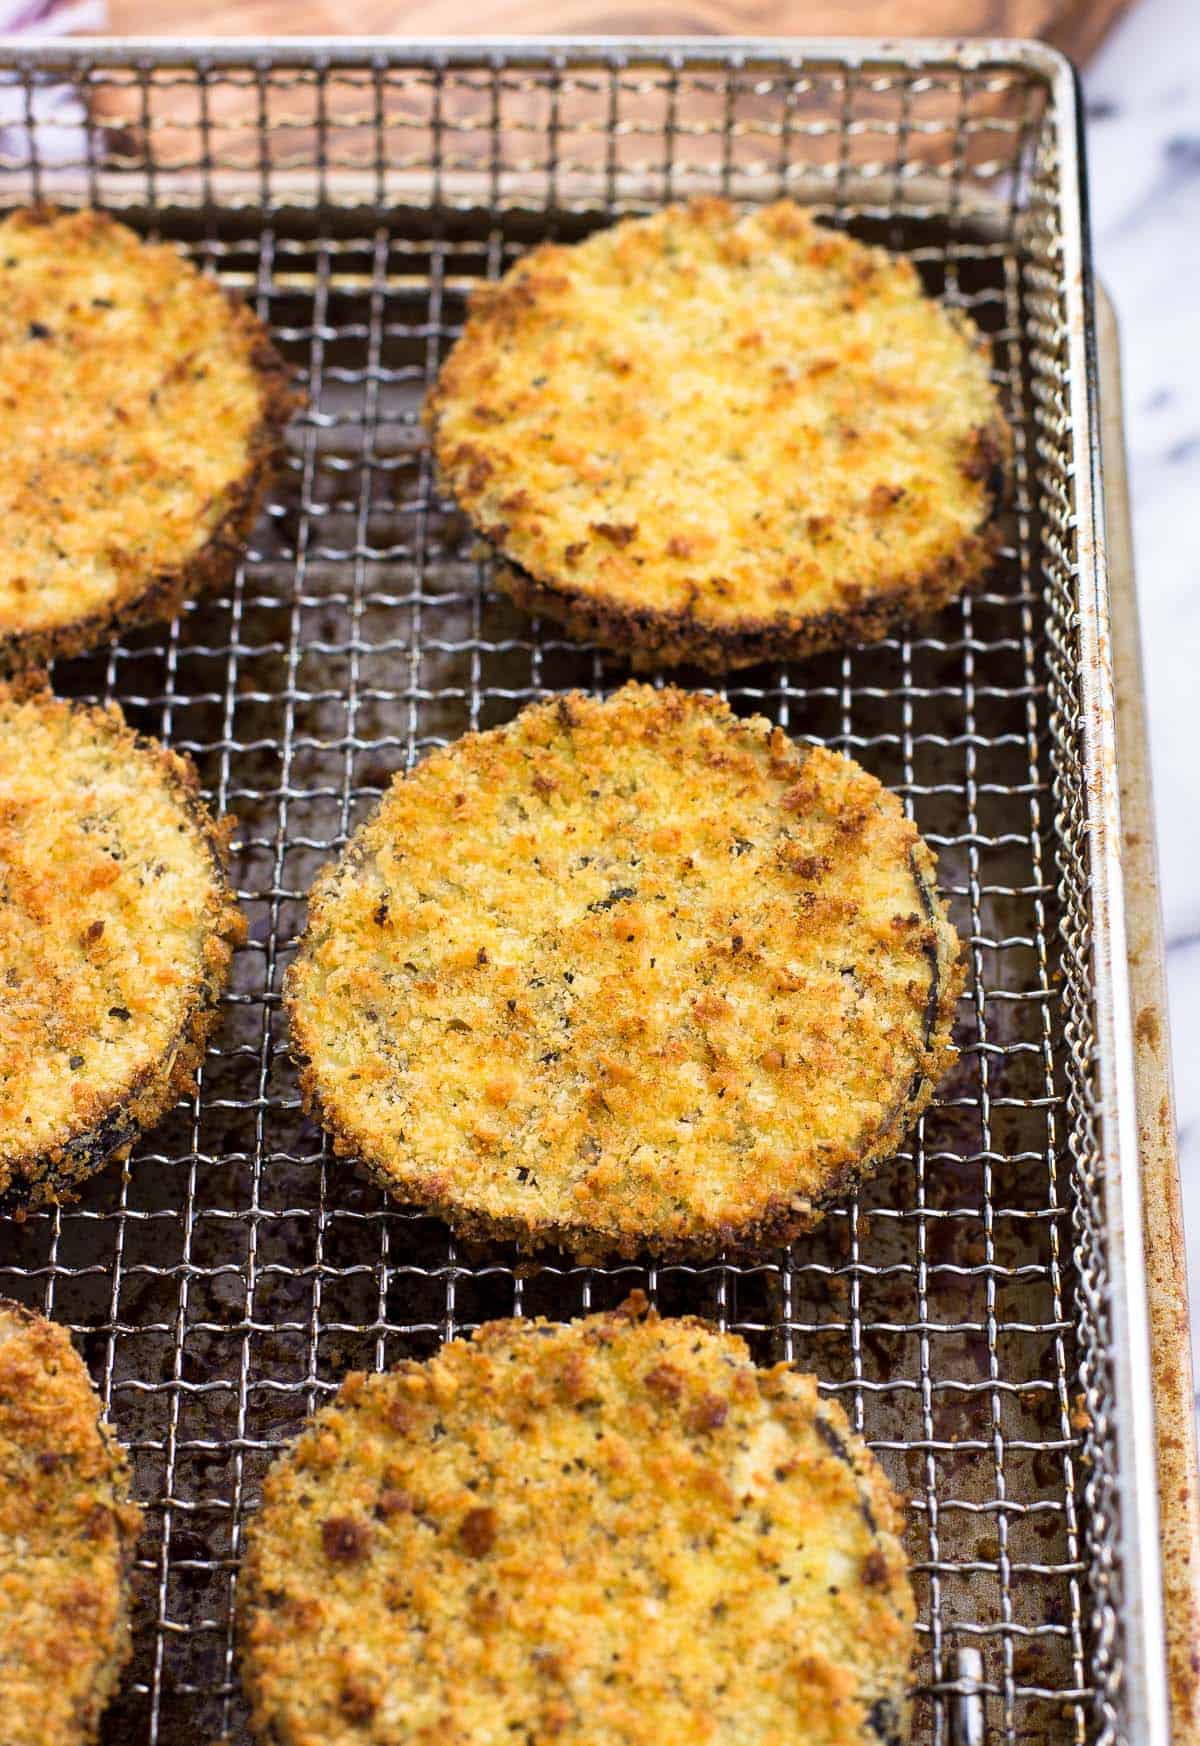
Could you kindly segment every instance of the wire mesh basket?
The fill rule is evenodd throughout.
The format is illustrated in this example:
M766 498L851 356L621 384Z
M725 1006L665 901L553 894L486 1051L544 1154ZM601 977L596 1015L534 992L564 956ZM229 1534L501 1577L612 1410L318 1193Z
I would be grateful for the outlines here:
M135 1655L103 1737L121 1744L246 1739L236 1660L239 1552L267 1463L350 1368L387 1366L498 1315L579 1315L643 1287L665 1312L697 1311L742 1334L758 1356L815 1370L912 1501L908 1543L922 1619L915 1738L924 1741L1165 1741L1150 1418L1131 1112L1083 223L1073 80L1055 55L1021 45L562 44L499 46L49 44L0 56L0 187L5 207L35 199L106 205L144 232L168 237L255 305L308 392L283 478L230 590L55 672L60 691L119 700L133 722L192 755L216 806L239 816L235 872L251 931L194 1095L71 1207L0 1226L0 1289L74 1329L131 1454L147 1520L140 1551ZM422 396L462 323L467 294L526 248L698 190L753 202L792 192L839 225L912 254L928 287L985 329L1016 437L1015 492L999 565L984 587L908 637L736 676L730 701L855 756L899 792L933 847L970 957L957 1067L897 1158L803 1242L749 1264L583 1266L498 1245L466 1248L431 1218L390 1204L335 1160L300 1108L278 1001L309 883L401 768L465 730L500 723L547 689L618 685L621 665L525 617L494 590L463 519L439 493L417 417Z

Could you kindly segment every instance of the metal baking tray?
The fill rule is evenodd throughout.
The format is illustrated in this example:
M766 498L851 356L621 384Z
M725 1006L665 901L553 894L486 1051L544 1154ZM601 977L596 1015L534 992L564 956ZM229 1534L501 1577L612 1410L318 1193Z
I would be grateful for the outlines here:
M1150 1376L1090 283L1077 92L1069 65L1048 49L1011 42L658 42L45 44L0 50L0 204L97 202L181 246L258 307L308 390L285 474L230 590L54 673L65 693L118 698L134 723L193 755L216 805L239 816L235 873L251 932L194 1095L74 1206L0 1227L0 1287L74 1329L132 1457L147 1520L140 1553L135 1657L105 1726L109 1745L247 1739L236 1661L239 1552L267 1463L350 1368L389 1365L500 1314L581 1314L643 1287L665 1312L698 1311L745 1335L756 1355L815 1369L911 1500L910 1552L922 1619L915 1740L1120 1742L1165 1746L1168 1736ZM957 1067L897 1158L809 1238L751 1264L577 1266L565 1257L458 1243L435 1220L388 1203L335 1160L300 1110L278 1002L308 885L398 769L465 730L502 721L546 689L619 684L621 665L526 618L496 593L463 519L438 493L417 417L422 396L462 321L467 293L531 244L705 189L748 203L792 193L859 234L911 252L930 288L983 326L1017 437L1014 499L999 565L984 587L908 637L734 677L731 702L856 756L901 794L933 847L970 957Z
M1096 323L1105 491L1110 606L1117 719L1131 1011L1134 1019L1136 1095L1158 1460L1160 1535L1172 1746L1198 1746L1200 1738L1200 1498L1189 1301L1171 1064L1164 948L1146 706L1133 567L1132 524L1125 446L1117 319L1101 285L1097 300Z

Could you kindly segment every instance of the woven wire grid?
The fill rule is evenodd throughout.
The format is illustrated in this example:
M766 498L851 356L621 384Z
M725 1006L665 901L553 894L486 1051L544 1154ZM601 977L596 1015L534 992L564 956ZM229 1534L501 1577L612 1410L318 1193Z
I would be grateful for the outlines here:
M1100 1209L1088 1087L1088 921L1070 539L1069 423L1062 400L1055 255L1056 167L1049 91L1028 67L871 66L599 56L529 68L496 53L469 67L407 66L398 50L368 66L193 62L73 63L90 121L79 145L41 101L62 72L16 60L24 120L2 136L5 205L36 197L109 204L251 299L308 393L283 474L231 588L54 674L60 691L119 700L132 722L193 756L216 807L239 817L234 874L251 929L194 1095L71 1207L0 1227L0 1292L36 1305L75 1330L132 1460L147 1523L139 1551L135 1656L105 1725L109 1743L247 1738L237 1667L238 1558L266 1465L350 1369L384 1367L501 1314L584 1314L642 1287L664 1312L700 1312L745 1336L756 1356L814 1369L912 1501L908 1545L921 1613L916 1740L1085 1741L1119 1736L1120 1651L1112 1529ZM278 1000L311 879L373 807L393 773L466 730L500 723L547 690L620 684L621 664L525 617L495 592L465 522L439 491L417 418L422 397L462 324L467 294L541 236L580 236L596 224L695 188L757 200L795 191L858 233L911 252L931 292L968 311L992 339L994 367L1016 434L1013 502L1000 561L986 585L918 632L800 664L752 669L727 685L731 703L860 759L900 794L932 846L969 956L956 1067L896 1159L806 1239L752 1263L578 1266L565 1257L459 1244L443 1226L362 1184L302 1115Z

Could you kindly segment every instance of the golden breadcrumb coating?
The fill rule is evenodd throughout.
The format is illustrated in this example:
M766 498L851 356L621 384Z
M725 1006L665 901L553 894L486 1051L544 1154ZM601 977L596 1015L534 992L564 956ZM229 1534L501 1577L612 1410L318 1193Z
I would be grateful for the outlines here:
M70 1197L70 1184L92 1173L157 1120L189 1084L217 1018L232 954L245 929L225 877L230 820L215 825L201 799L191 763L129 729L117 707L89 708L58 700L34 677L0 686L0 1137L0 1210Z
M396 780L338 864L319 876L285 992L305 1096L336 1140L396 1196L431 1207L464 1231L559 1242L582 1255L704 1249L781 1240L817 1221L824 1204L897 1146L953 1055L949 1037L960 981L957 938L934 888L934 861L894 797L850 759L796 745L761 717L741 721L715 696L629 684L606 703L574 693L526 708L508 727L463 738Z
M688 659L714 672L880 636L897 622L934 612L984 572L995 542L988 527L1011 443L980 336L967 320L924 294L913 263L825 228L788 200L742 215L722 200L704 199L617 224L574 246L542 245L521 258L501 282L476 292L465 332L445 363L426 410L440 472L469 517L509 562L497 579L522 605L631 656L635 668Z
M17 668L90 647L123 624L171 617L185 597L228 580L281 451L282 431L295 404L284 367L256 316L166 245L149 245L100 212L17 211L0 225L0 420L0 665Z
M0 1299L0 1738L5 1746L83 1746L96 1738L98 1722L131 1651L128 1606L133 1553L140 1527L140 1512L130 1503L127 1461L101 1418L101 1408L87 1372L66 1331L18 1305Z
M470 1745L518 1740L533 1746L703 1746L882 1746L905 1731L914 1610L900 1541L901 1506L876 1461L809 1375L755 1368L743 1343L692 1318L661 1321L633 1298L618 1311L561 1326L539 1320L496 1322L386 1376L352 1376L265 1480L263 1510L249 1528L243 1664L257 1727L274 1746L381 1746L402 1740Z

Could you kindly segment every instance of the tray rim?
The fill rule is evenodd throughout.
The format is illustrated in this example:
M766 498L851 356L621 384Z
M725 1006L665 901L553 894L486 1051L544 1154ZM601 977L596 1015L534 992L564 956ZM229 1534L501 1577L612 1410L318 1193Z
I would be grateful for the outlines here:
M1123 1553L1123 1622L1131 1652L1127 1656L1130 1738L1165 1744L1170 1740L1149 1305L1137 1112L1137 1080L1131 996L1103 453L1096 312L1084 122L1078 74L1072 69L1056 80L1056 101L1061 104L1062 197L1073 186L1078 192L1079 225L1062 225L1070 406L1077 454L1091 437L1076 478L1081 689L1084 712L1083 762L1091 814L1088 825L1093 886L1093 980L1096 1017L1097 1105L1108 1243L1114 1396L1129 1402L1129 1411L1117 1414L1119 1540Z
M1200 1631L1200 1483L1197 1472L1191 1323L1176 1139L1171 1032L1169 1022L1154 791L1147 740L1145 685L1125 436L1120 320L1102 279L1097 284L1097 326L1102 420L1106 444L1106 476L1117 712L1122 757L1121 784L1127 873L1126 903L1137 1072L1140 1160L1144 1191L1144 1226L1152 1338L1161 1538L1164 1551L1177 1555L1171 1564L1164 1556L1163 1593L1172 1728L1175 1746L1194 1746L1200 1738L1200 1683L1191 1659ZM1148 1004L1160 1021L1156 1030L1143 1030L1136 1020Z
M738 58L826 60L857 68L874 63L942 68L953 73L1020 68L1041 73L1047 80L1078 81L1075 65L1063 51L1036 39L1007 37L902 36L882 37L843 35L712 36L572 35L551 33L527 36L501 34L480 39L431 35L280 35L276 36L192 35L170 38L142 35L31 36L5 46L5 60L68 65L84 55L103 64L120 64L136 54L148 55L166 65L191 66L201 54L219 65L244 65L261 55L274 68L307 68L317 56L327 55L349 70L372 66L378 59L400 67L447 62L478 67L490 56L502 57L505 68L543 67L561 57L608 66L614 57L635 57L648 61L686 59L688 70L736 65Z

